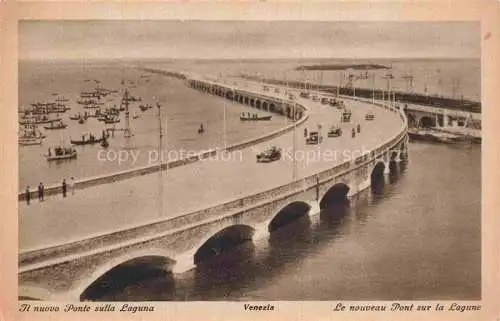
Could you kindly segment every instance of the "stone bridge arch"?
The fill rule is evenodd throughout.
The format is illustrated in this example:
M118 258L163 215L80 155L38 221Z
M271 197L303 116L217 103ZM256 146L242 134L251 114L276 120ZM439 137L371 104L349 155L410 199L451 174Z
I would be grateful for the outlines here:
M201 262L230 248L248 241L252 241L255 232L255 228L249 225L243 224L231 224L221 229L215 233L210 233L194 246L193 250L192 259L193 264L197 265Z
M266 101L265 100L262 104L262 109L266 111L270 110L269 109L269 103Z
M338 203L343 202L348 200L348 195L351 188L346 182L337 182L327 189L327 190L324 194L320 199L319 204L320 209L323 209L331 205Z
M418 126L419 127L428 127L426 128L432 127L436 127L437 125L436 120L434 117L428 116L422 116L419 121Z
M91 270L76 283L71 291L73 297L77 297L81 300L85 300L89 290L92 290L92 286L96 286L103 279L119 269L125 267L125 265L134 266L154 267L158 269L163 269L167 272L171 272L176 261L174 260L175 254L167 250L156 248L149 248L142 250L129 252L111 259Z
M272 232L304 216L308 216L311 209L311 205L304 201L294 201L284 206L266 223L268 232Z
M388 167L385 161L380 159L376 160L370 174L370 186L373 188L377 188L375 187L379 186L384 183L384 174L388 171Z

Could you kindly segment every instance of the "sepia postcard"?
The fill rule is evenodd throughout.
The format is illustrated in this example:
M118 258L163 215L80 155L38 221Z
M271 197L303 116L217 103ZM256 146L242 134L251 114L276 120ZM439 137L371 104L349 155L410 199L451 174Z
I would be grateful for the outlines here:
M2 194L0 320L132 319L163 320L390 320L500 320L498 211L499 147L495 132L498 116L500 9L494 1L374 2L9 2L0 4L2 29L1 68Z

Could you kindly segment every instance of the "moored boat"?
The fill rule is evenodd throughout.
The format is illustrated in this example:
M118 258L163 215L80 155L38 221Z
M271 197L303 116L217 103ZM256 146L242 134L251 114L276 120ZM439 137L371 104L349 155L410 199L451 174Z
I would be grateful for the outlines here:
M70 120L79 120L81 117L80 113L70 116L69 117Z
M44 129L50 130L63 129L67 127L67 124L65 124L60 120L58 121L51 122L48 126L44 126L43 125Z
M69 159L73 159L77 157L77 152L75 148L71 147L63 147L59 146L54 148L53 149L49 148L48 152L49 153L44 155L48 161L64 160Z
M40 145L42 144L42 138L31 138L29 139L18 139L18 141L19 145L23 146L27 146Z
M411 141L425 141L439 143L456 144L471 143L475 143L474 138L466 135L460 135L428 129L420 129L412 128L408 130L408 135Z
M39 115L35 115L37 116L30 117L26 117L19 120L19 124L23 125L32 124L45 124L61 120L61 118L60 117L52 118L45 115L41 116Z
M118 123L120 122L120 118L119 117L115 117L111 118L107 117L104 121L105 124L111 124Z
M92 144L101 143L104 138L105 137L97 138L91 133L86 133L82 135L82 139L80 140L76 140L70 139L70 143L74 145L83 145Z

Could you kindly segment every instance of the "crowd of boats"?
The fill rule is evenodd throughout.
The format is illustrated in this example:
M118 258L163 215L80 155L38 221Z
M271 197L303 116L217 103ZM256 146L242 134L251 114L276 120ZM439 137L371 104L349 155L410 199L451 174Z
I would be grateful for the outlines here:
M67 104L70 100L61 96L57 93L53 93L52 96L58 96L54 101L45 103L39 102L32 103L30 108L20 111L19 118L19 122L20 128L18 136L18 144L21 146L29 146L42 145L46 135L40 130L40 126L49 131L66 129L69 125L63 121L63 115L71 109ZM105 124L116 124L120 122L120 113L125 110L126 118L129 117L128 107L130 102L137 102L142 100L141 97L136 97L129 95L126 89L119 107L116 106L104 108L105 103L100 100L111 94L117 94L119 91L107 89L101 87L97 87L90 91L82 91L79 98L76 103L82 106L84 110L75 113L69 116L69 120L77 121L79 124L83 124L90 118L94 118ZM104 128L101 135L99 137L91 132L84 132L80 139L69 139L71 145L66 145L62 143L57 146L53 146L48 148L47 154L44 155L48 161L68 159L73 159L77 157L77 151L75 146L86 145L99 144L103 147L109 147L108 139L110 136L109 132L117 128L112 128ZM140 105L139 108L142 112L153 107L148 104L145 110L144 105ZM134 119L139 118L137 115L132 115ZM89 112L87 109L93 109Z

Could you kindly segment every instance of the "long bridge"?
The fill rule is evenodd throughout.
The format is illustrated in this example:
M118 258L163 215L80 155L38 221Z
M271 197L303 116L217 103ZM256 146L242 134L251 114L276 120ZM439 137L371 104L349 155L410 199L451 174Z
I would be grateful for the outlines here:
M222 241L237 244L243 241L267 236L275 230L300 215L314 215L333 202L352 197L383 177L396 162L407 157L407 120L405 114L399 109L380 103L343 99L346 106L352 110L351 123L340 123L342 110L300 97L296 92L291 98L294 89L278 86L265 90L261 83L241 79L227 81L190 76L185 82L193 89L242 103L252 110L267 110L290 120L290 124L281 130L222 150L204 152L178 164L143 168L134 171L95 178L95 182L83 182L76 194L66 198L52 197L43 202L19 203L19 297L23 299L59 300L71 301L87 299L90 290L100 278L116 267L137 264L156 265L175 274L190 270L205 258L222 249L220 245ZM265 164L256 162L256 154L273 144L284 149L284 159ZM324 139L320 145L306 145L302 132L306 129L323 131ZM326 131L331 124L340 124L345 134L335 138L326 138ZM350 133L356 123L361 125L361 132L352 137ZM367 112L372 112L376 118L370 122L364 119Z

